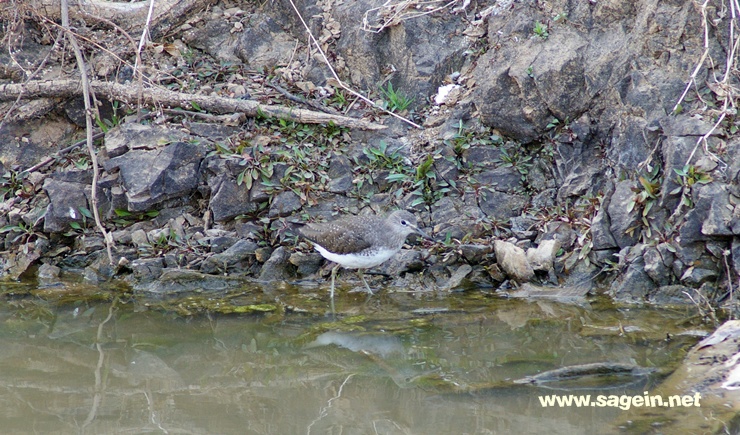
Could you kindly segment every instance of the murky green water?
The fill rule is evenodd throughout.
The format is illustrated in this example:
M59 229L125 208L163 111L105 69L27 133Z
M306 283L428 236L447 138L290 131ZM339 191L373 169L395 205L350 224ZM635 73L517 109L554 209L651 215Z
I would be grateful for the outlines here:
M537 396L549 394L643 394L671 370L697 338L680 332L698 329L691 310L628 309L593 300L579 304L505 299L472 291L442 297L382 292L369 300L363 295L339 294L335 315L331 315L324 293L303 294L289 288L284 295L261 295L290 309L266 314L181 316L127 296L111 303L111 293L76 288L73 293L98 294L99 303L64 302L50 295L59 289L32 290L0 286L0 427L3 433L370 434L608 433L616 430L612 422L625 416L625 411L612 408L543 408ZM537 387L511 381L562 367L597 362L620 363L658 370L651 374L552 383Z

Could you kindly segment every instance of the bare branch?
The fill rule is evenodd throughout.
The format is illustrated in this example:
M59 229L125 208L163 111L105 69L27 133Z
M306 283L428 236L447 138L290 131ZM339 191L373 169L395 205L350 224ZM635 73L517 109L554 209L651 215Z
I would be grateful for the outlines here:
M262 115L311 124L323 124L331 122L340 126L369 130L386 129L385 125L339 115L334 115L313 111L273 105L262 105L255 101L222 97L181 93L154 87L144 87L142 98L144 104L160 104L165 106L189 109L196 107L206 111L221 114L240 112L252 117ZM83 92L80 80L67 80L38 81L16 84L8 84L0 85L0 102L16 98L20 95L25 99L44 97L58 97L78 95ZM134 86L98 81L90 81L90 87L95 93L107 95L109 99L122 101L128 103L135 102L138 97L138 89Z

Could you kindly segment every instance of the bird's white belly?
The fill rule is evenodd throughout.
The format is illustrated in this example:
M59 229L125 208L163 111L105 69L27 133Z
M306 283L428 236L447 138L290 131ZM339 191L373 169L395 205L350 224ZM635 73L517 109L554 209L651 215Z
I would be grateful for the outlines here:
M354 254L338 254L332 253L317 244L314 244L315 249L325 258L341 265L346 268L368 268L376 266L390 259L398 250L382 249L375 252L371 256Z

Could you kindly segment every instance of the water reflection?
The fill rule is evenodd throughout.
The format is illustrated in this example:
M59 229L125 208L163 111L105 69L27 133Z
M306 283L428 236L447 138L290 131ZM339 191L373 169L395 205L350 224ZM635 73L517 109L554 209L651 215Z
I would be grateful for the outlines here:
M445 434L450 433L607 433L615 429L608 424L624 411L607 408L543 408L536 396L556 391L512 381L567 366L603 362L659 369L656 373L630 382L560 385L558 391L601 394L641 394L680 360L683 351L697 340L696 336L666 340L666 336L687 328L689 312L648 309L621 309L601 302L575 306L549 301L510 300L487 297L472 292L438 299L425 299L403 294L383 294L366 303L364 299L340 298L337 318L312 314L284 314L180 317L170 312L143 309L132 302L102 303L98 305L45 304L37 300L8 298L0 310L0 385L0 425L5 433L194 433L198 434L353 433Z

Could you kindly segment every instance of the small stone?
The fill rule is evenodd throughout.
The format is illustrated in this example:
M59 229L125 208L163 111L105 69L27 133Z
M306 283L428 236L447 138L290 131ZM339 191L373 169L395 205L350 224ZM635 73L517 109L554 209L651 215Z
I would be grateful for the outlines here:
M38 267L37 275L38 279L44 281L55 281L59 278L61 271L59 267L45 263Z
M136 246L140 246L145 245L149 243L147 237L147 235L145 231L141 229L137 229L131 233L131 242Z
M263 281L270 281L286 279L290 276L290 272L288 266L291 266L288 260L290 255L286 249L282 246L279 246L272 254L268 260L263 266L259 276L259 279Z
M318 253L309 253L295 252L289 256L289 262L297 268L297 272L299 276L307 276L316 273L324 262L324 258Z
M524 250L511 243L499 240L494 240L494 249L496 256L497 262L506 274L512 278L520 282L526 282L530 280L534 277L534 271L528 261Z
M270 247L262 247L255 250L255 256L257 261L261 263L265 263L269 258L273 251Z
M556 239L541 241L537 248L529 248L526 253L526 257L533 270L538 271L543 271L548 272L553 270L553 264L557 253L560 248L560 242Z
M484 257L492 252L491 245L469 244L461 244L458 248L465 260L472 264L480 264Z
M300 197L291 190L287 190L275 196L269 210L268 215L270 217L282 217L287 216L298 210L302 207Z

